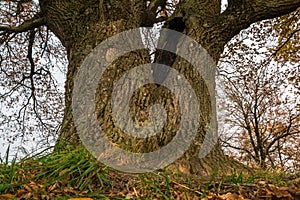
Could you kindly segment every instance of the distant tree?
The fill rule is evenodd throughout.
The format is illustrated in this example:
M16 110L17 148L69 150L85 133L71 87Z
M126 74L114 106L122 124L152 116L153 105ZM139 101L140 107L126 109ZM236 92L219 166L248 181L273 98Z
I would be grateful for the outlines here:
M268 166L276 167L279 163L283 168L288 160L296 162L290 158L299 160L296 155L298 148L295 144L300 138L300 129L299 119L300 113L296 110L295 103L295 97L284 96L285 90L287 86L285 79L280 76L281 72L273 66L250 66L247 63L246 66L238 66L236 71L234 77L228 77L224 80L225 96L228 98L226 104L226 119L225 123L234 130L234 128L239 127L235 132L231 133L230 130L224 134L224 142L225 146L239 150L243 159L249 158L261 167L265 168ZM287 151L288 147L291 151Z
M285 20L281 21L277 20L269 20L255 24L245 31L241 32L239 36L234 38L228 45L224 52L225 56L221 60L219 68L220 77L219 84L222 90L220 109L221 115L224 119L224 126L222 138L224 146L229 148L228 153L248 162L253 163L263 168L270 167L295 167L299 160L296 153L299 152L300 128L299 119L300 113L297 109L300 91L297 83L289 80L295 79L299 76L297 63L294 62L297 56L291 59L279 61L274 49L278 47L277 39L282 40L274 30L274 22L286 24Z
M98 0L39 0L37 5L34 1L26 0L1 1L1 24L0 28L1 46L6 45L5 52L11 53L2 60L10 60L8 64L1 64L4 80L13 80L10 90L17 86L22 86L26 92L32 109L39 120L44 118L39 112L43 111L44 107L37 107L38 94L43 94L46 88L44 82L48 87L51 80L49 70L43 63L38 62L43 53L49 52L48 55L59 54L55 49L50 48L52 43L48 41L51 35L50 31L58 38L66 50L68 62L67 77L65 85L65 105L62 126L60 130L59 143L67 141L78 146L79 138L74 123L71 104L74 80L82 62L91 50L104 40L122 31L145 26L150 27L159 22L164 22L164 27L178 30L194 39L204 47L213 59L217 63L227 43L239 32L257 21L278 17L296 10L300 5L300 0L240 0L228 0L228 8L221 14L221 0L191 0L181 1L176 4L172 4L165 0L112 0L108 1ZM142 105L136 111L142 111L154 103L161 103L167 107L176 109L167 111L171 118L163 131L150 141L142 141L127 137L122 134L112 119L109 102L112 91L112 86L124 72L136 66L150 62L150 56L147 50L137 52L133 52L116 61L101 82L97 102L97 108L100 124L105 123L105 131L115 144L121 147L131 147L132 151L148 151L163 146L171 140L173 135L167 131L177 126L174 122L178 113L174 102L170 100L172 95L163 88L155 86L141 88L136 94L136 105ZM172 62L172 67L184 74L191 84L202 106L198 116L202 118L202 124L194 143L177 164L191 173L210 173L221 165L223 170L227 160L218 144L205 159L199 159L198 154L209 124L211 111L210 100L204 81L195 73L189 63L179 57L173 57ZM149 98L155 89L161 94L170 98ZM139 122L144 120L146 114L136 112L132 114ZM14 69L18 69L17 78L14 79ZM12 56L15 52L19 52L17 57ZM22 60L26 64L22 65L18 60ZM173 9L173 12L168 12L167 9ZM214 84L215 80L213 78L210 83ZM141 42L142 38L135 39ZM34 50L35 45L39 51ZM6 75L6 71L12 71ZM150 94L145 97L145 93Z
M65 74L67 61L65 49L57 38L47 26L40 26L45 24L40 15L39 5L33 1L0 1L0 128L1 138L11 142L18 141L17 143L26 144L26 141L34 139L33 137L45 138L41 143L36 146L39 148L44 147L55 139L60 129L63 115L64 96L62 88L59 87L57 74ZM41 139L37 138L37 141Z

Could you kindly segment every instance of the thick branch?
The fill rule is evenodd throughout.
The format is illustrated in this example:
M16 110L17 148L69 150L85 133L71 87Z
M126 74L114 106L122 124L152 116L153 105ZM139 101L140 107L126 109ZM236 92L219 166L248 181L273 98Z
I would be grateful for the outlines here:
M165 21L168 18L162 16L158 18L157 19L158 11L159 6L161 10L164 10L166 6L167 2L166 0L152 0L147 7L147 8L143 14L142 18L143 18L142 26L146 26L151 27L156 23Z
M229 3L228 7L225 12L220 15L217 22L222 28L222 37L228 41L234 36L239 33L239 31L248 27L253 23L266 19L270 19L284 15L296 10L300 5L300 0L229 0L228 3Z
M149 8L150 12L154 13L155 15L158 7L165 7L166 5L166 0L152 0L149 5Z
M25 32L32 29L39 27L46 24L46 22L44 18L42 17L35 17L22 23L21 25L17 26L0 26L0 31L5 32L16 33Z

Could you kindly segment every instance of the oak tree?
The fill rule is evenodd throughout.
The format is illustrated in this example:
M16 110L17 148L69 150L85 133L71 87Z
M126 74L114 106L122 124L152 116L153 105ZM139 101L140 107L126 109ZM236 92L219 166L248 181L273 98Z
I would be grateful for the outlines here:
M187 0L171 3L165 0L123 0L117 1L111 0L107 1L99 0L41 0L37 1L23 0L1 1L2 5L1 10L7 14L2 19L0 29L1 43L13 47L9 41L16 37L20 38L22 44L26 44L27 52L23 52L23 58L28 63L29 71L24 69L24 76L17 82L22 85L26 81L26 88L31 91L30 99L35 102L36 88L39 82L35 82L39 74L48 75L47 68L37 67L32 50L33 46L47 46L49 37L42 36L38 37L41 30L49 31L57 37L66 50L68 59L67 78L65 85L65 102L64 115L58 143L70 142L74 144L79 144L79 138L74 123L72 112L72 94L74 86L74 80L83 60L96 46L109 37L126 30L142 27L150 27L159 22L164 22L164 27L179 31L189 36L199 43L204 47L216 64L227 43L239 32L257 21L278 17L296 10L300 5L300 0L228 0L228 6L225 11L221 13L221 0ZM145 141L135 138L131 138L122 133L114 123L109 102L113 86L122 75L127 71L142 64L149 63L151 59L148 50L138 50L123 56L114 62L100 82L96 101L99 120L111 141L122 148L130 147L129 151L138 152L149 152L167 144L174 137L174 132L166 130L176 130L179 110L171 92L165 88L154 85L142 87L135 94L133 103L137 108L132 110L132 115L140 123L148 120L147 108L154 104L159 103L168 108L169 117L163 130L154 137ZM209 124L211 111L210 99L205 83L186 60L180 57L172 56L172 67L182 73L190 83L194 90L202 107L199 112L201 123L195 142L175 165L185 173L209 173L221 166L226 166L227 160L218 143L206 158L199 159L198 154ZM135 42L142 42L142 38L138 37ZM216 83L213 77L211 84ZM35 113L40 111L34 107ZM168 9L174 9L170 13ZM211 69L212 73L217 69ZM158 57L162 54L157 52Z

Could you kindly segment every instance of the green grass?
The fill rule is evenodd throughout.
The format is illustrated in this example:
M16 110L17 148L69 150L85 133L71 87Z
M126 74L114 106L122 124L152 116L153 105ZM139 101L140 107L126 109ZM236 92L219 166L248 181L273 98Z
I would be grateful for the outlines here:
M70 150L58 151L45 155L43 152L33 156L25 158L19 161L13 159L9 163L9 156L10 148L8 148L3 158L0 158L0 199L2 194L9 194L19 198L25 195L31 194L30 198L35 198L42 199L46 197L50 199L64 200L73 197L89 197L95 199L125 199L126 196L134 196L138 199L163 199L167 200L172 199L192 199L195 197L202 198L208 195L212 186L218 190L222 190L222 184L225 183L233 185L258 183L260 179L279 186L284 186L289 185L288 179L296 179L300 177L300 173L291 174L284 172L277 173L269 171L259 171L251 175L246 175L240 172L235 172L223 177L217 177L213 174L210 179L204 182L179 174L171 174L162 170L152 173L136 175L120 173L108 168L96 160L88 151L83 148L79 148Z
M191 184L187 186L174 183L170 175L166 173L156 172L139 175L126 174L114 171L103 165L94 158L88 151L83 148L62 151L58 151L45 155L42 153L29 157L23 159L17 162L15 159L8 163L9 147L4 157L0 159L0 195L7 194L12 194L19 198L29 193L33 195L29 198L43 198L47 196L51 199L68 199L71 197L88 197L96 199L124 199L131 192L132 196L138 196L138 199L175 199L175 193L179 191L183 193L186 197L196 194ZM25 194L17 195L21 190Z
M7 190L12 188L16 186L13 184L13 180L17 177L15 177L15 172L17 167L16 163L16 159L13 159L10 164L9 162L9 158L10 146L8 146L4 158L0 158L0 167L1 165L0 172L0 193Z
M85 149L81 148L70 151L64 151L52 153L46 156L36 155L32 157L23 159L18 164L14 158L10 163L8 162L9 148L8 148L4 158L0 158L0 194L2 194L16 191L21 189L27 185L37 192L46 193L57 187L63 188L67 187L72 188L79 193L83 191L91 193L95 190L92 188L97 188L99 192L103 188L108 186L110 183L108 179L107 168L102 165L93 158Z

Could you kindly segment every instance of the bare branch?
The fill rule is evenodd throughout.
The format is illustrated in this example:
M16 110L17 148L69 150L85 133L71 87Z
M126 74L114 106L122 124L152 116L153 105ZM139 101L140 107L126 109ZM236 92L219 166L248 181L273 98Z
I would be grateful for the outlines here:
M296 133L291 132L292 124L293 126L293 121L296 120L296 117L290 117L289 123L287 127L286 127L284 131L286 133L282 134L281 134L273 139L269 145L267 146L266 151L268 152L275 143L281 139L285 138Z
M21 25L17 26L9 26L5 25L0 26L0 31L5 32L14 33L18 33L25 32L38 27L42 26L46 24L45 18L36 16L29 20L24 21Z
M228 147L238 150L246 152L249 156L255 160L257 160L257 157L252 154L251 151L250 151L246 148L244 148L237 146L232 145L231 143L226 141L221 141L226 145L222 145L225 147Z

